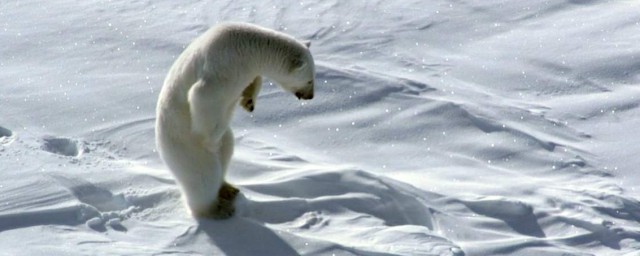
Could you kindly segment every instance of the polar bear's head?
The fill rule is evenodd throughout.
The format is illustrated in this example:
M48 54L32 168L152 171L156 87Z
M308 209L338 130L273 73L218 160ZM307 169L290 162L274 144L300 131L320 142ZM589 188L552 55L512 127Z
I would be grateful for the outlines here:
M310 43L306 42L304 43L300 42L301 47L297 47L285 58L285 70L282 71L287 74L275 78L276 82L285 90L292 93L299 99L308 100L313 98L314 94L314 88L315 66L313 58L309 50Z

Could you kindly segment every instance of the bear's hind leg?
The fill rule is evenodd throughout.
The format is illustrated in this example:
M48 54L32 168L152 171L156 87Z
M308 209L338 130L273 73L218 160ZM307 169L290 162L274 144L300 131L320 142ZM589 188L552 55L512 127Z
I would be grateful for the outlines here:
M262 81L260 76L257 76L253 81L242 93L239 104L243 107L246 111L251 112L255 109L256 101L256 99L261 88Z
M218 155L222 170L222 176L223 182L218 192L218 198L225 200L233 201L239 192L239 189L238 189L226 182L225 176L227 172L228 166L233 154L234 146L234 139L233 132L228 127L220 142L219 154Z
M218 153L213 154L204 147L197 145L187 145L172 141L171 138L165 138L161 136L159 146L161 149L161 155L173 173L180 187L186 202L194 216L210 218L228 218L233 214L233 210L217 207L226 203L220 203L218 190L223 186L224 180L224 174Z
M230 184L226 182L225 176L227 172L229 163L232 157L234 148L234 137L233 133L231 129L227 129L221 140L220 155L220 161L223 173L223 182L218 193L218 198L229 200L233 201L239 192L239 190Z
M225 181L226 172L234 150L234 137L232 131L228 128L224 134L220 142L220 147L217 156L219 159L221 166L223 183L218 190L216 204L214 204L210 210L213 218L222 219L230 217L234 214L235 210L234 201L239 191L239 190Z

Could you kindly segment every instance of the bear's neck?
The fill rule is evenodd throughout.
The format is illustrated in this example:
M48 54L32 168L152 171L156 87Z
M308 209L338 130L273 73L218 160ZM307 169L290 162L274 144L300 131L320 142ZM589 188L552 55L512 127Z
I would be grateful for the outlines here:
M295 48L299 43L289 36L282 34L277 34L270 32L266 32L258 34L254 34L245 40L241 40L243 49L241 50L248 53L244 56L251 56L248 60L256 73L255 75L263 75L276 80L280 77L287 75L292 56L300 50Z

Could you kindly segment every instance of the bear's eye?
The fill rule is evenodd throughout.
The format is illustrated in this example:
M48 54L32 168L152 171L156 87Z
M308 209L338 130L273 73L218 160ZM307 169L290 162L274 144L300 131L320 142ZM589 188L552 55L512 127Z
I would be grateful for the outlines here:
M308 80L307 85L312 85L313 84L313 80L309 81Z

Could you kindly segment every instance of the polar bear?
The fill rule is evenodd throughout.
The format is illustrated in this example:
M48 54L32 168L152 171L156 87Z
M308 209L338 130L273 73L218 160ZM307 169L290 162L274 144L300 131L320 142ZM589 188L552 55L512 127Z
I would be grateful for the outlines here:
M309 43L301 42L286 34L254 25L242 23L224 23L210 29L191 43L177 59L170 69L165 79L159 98L156 111L156 143L161 157L173 174L181 190L187 205L194 216L222 219L231 217L235 210L233 202L239 190L225 181L225 175L233 152L234 136L229 126L236 104L241 105L245 110L252 112L256 105L256 98L261 87L261 77L266 76L278 83L282 89L295 95L299 99L304 100L313 99L315 68L313 59L309 49Z

